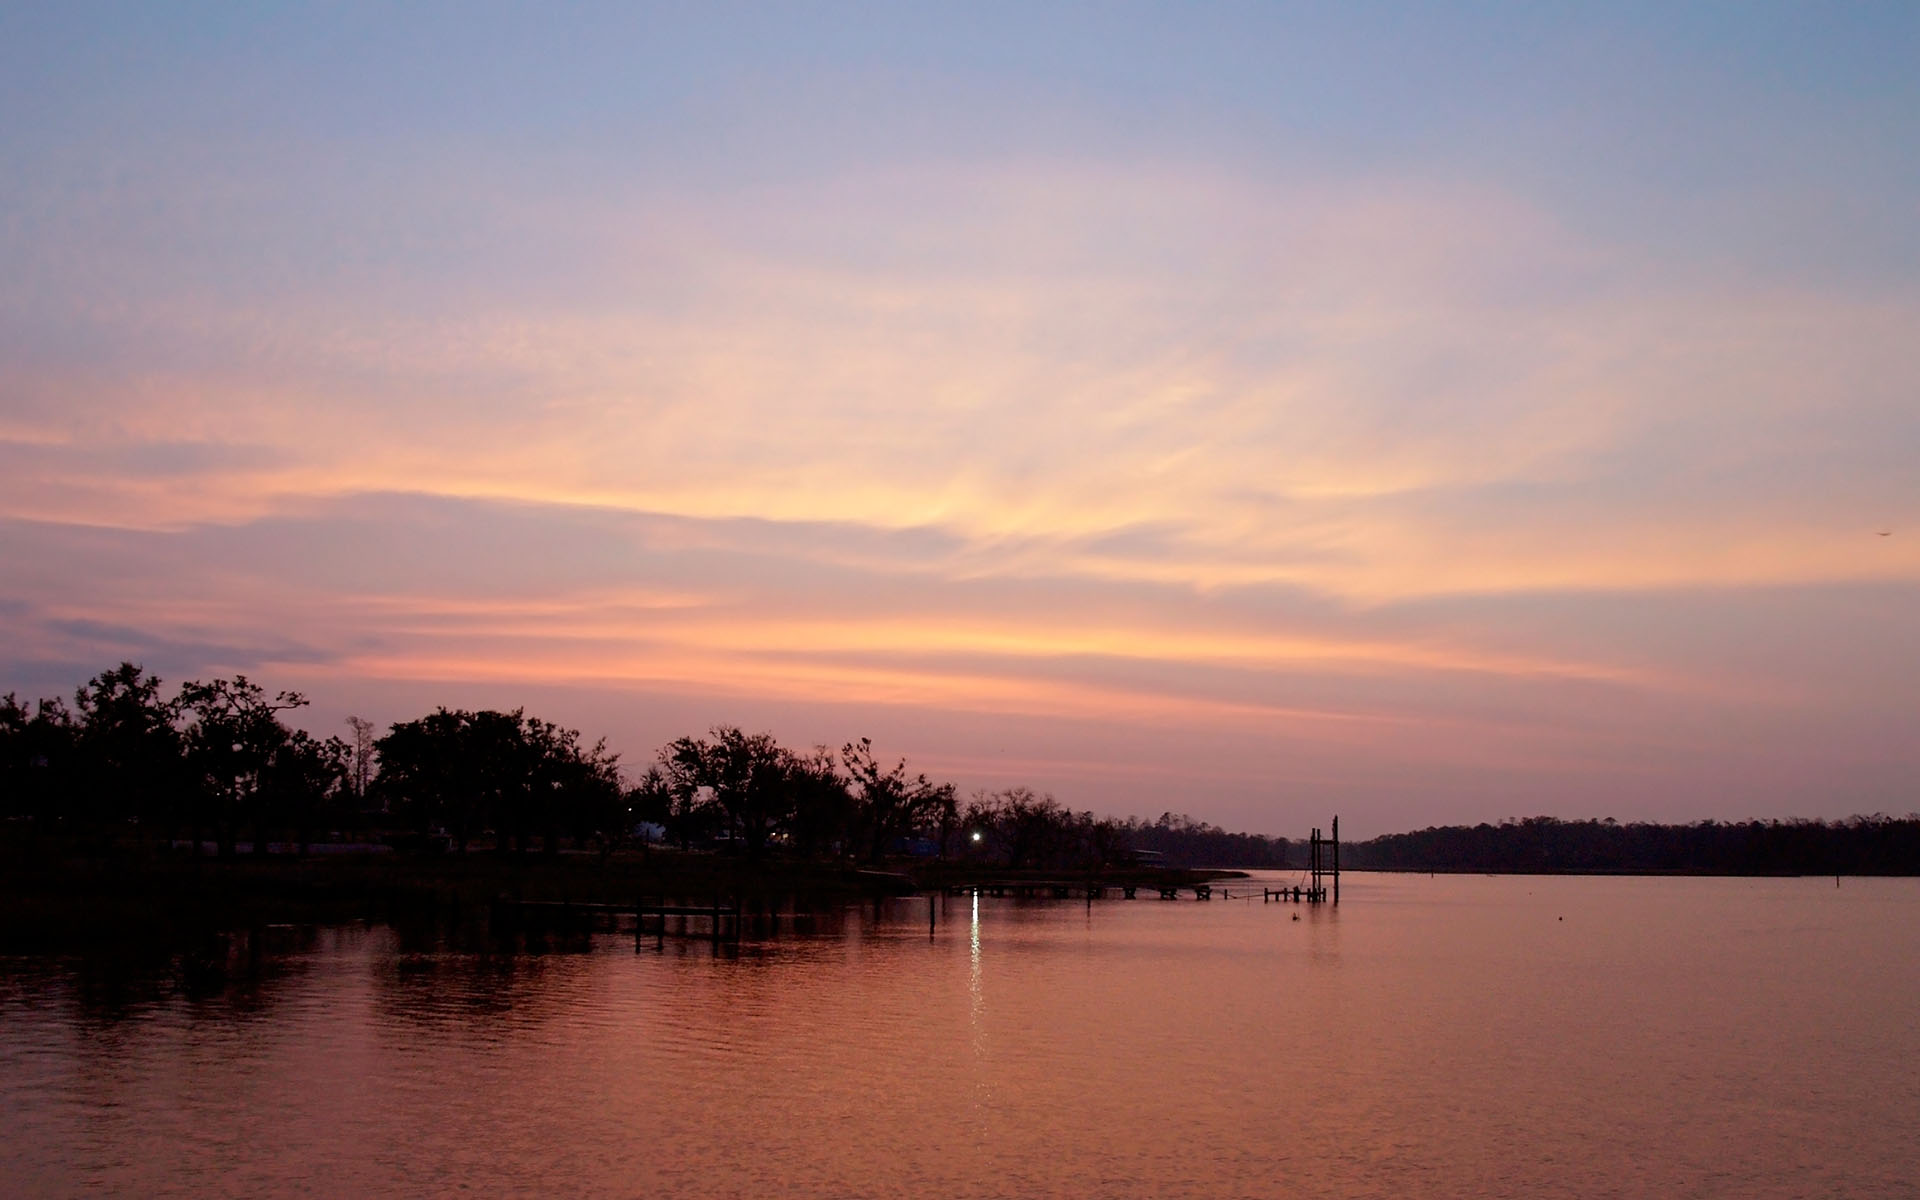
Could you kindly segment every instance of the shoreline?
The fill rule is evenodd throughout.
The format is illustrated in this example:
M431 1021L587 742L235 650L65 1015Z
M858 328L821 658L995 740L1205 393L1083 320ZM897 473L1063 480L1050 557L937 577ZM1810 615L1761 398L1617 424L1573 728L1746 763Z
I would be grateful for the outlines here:
M1790 871L1749 871L1692 869L1622 868L1504 870L1458 867L1440 867L1432 868L1343 866L1342 874L1447 875L1474 875L1490 877L1623 877L1778 879L1803 878L1920 878L1920 872L1910 871L1863 872L1859 871L1824 872Z
M913 895L984 880L1071 878L1110 885L1185 886L1245 876L1237 870L1121 866L1098 872L1020 871L948 862L891 863L880 869L774 859L757 862L728 856L660 849L609 855L502 855L492 852L423 856L388 854L202 858L155 855L13 864L0 879L0 954L56 953L97 948L177 948L215 934L266 926L442 921L525 901L631 906L646 898L706 902L718 898L755 907L786 902L817 903Z

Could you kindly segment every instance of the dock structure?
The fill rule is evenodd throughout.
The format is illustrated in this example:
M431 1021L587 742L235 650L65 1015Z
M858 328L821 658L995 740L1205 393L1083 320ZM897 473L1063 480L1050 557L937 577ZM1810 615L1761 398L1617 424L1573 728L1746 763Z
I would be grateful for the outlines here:
M1211 900L1217 890L1223 899L1235 898L1232 889L1214 884L1110 883L1089 879L986 878L944 885L945 895L1032 899L1103 898L1110 889L1118 889L1125 899L1134 900L1139 886L1154 888L1161 900L1178 900L1185 894L1202 901ZM1307 844L1308 859L1301 883L1292 886L1260 889L1263 902L1340 903L1340 845L1338 816L1333 816L1330 834L1313 827ZM1242 899L1251 900L1251 888L1240 893Z
M502 900L510 909L525 914L541 914L544 920L556 921L563 928L593 921L596 917L617 918L631 914L634 918L636 943L648 935L650 917L654 923L651 933L656 940L669 936L697 937L701 940L740 942L743 911L738 903L723 903L717 895L709 904L670 904L661 899L651 900L642 898L631 904L570 901ZM668 918L682 918L678 928L669 928ZM704 928L695 928L694 921L704 921Z
M1307 884L1263 890L1263 902L1321 903L1330 901L1337 906L1339 902L1339 886L1340 874L1338 820L1336 815L1332 820L1330 837L1324 836L1317 826L1311 832L1308 847Z
M1135 898L1136 884L1118 885L1095 880L986 879L945 885L943 891L950 896L972 896L1067 899L1072 898L1103 899L1109 888L1118 887L1126 900Z
M660 944L670 932L682 937L701 937L701 941L710 941L716 948L723 940L738 944L741 913L739 904L722 904L717 894L710 904L669 904L663 900L649 903L644 897L634 904L634 949L647 937L647 917L656 921L652 937ZM680 929L667 929L667 918L680 918ZM704 938L695 927L694 922L704 919L707 924Z
M563 930L590 927L595 918L633 915L636 951L649 937L662 945L668 936L739 945L748 915L740 899L725 903L717 893L708 904L668 903L665 897L641 897L631 905L594 902L522 900L502 894L495 903L496 918L511 913L509 929L521 928L519 916L538 914L529 932L550 928ZM1140 883L1118 883L1087 879L1043 879L992 878L945 885L945 895L1061 899L1084 897L1089 906L1115 889L1128 901L1135 899ZM1340 857L1338 817L1333 817L1330 837L1316 827L1310 831L1307 866L1300 883L1288 887L1260 888L1263 903L1279 902L1338 905L1340 896ZM1150 883L1162 900L1179 900L1184 892L1201 901L1212 900L1216 887L1208 883L1177 885ZM776 926L781 919L802 919L802 913L782 914L770 907L751 916L757 927L763 922ZM929 937L933 936L938 922L934 893L927 893ZM1233 891L1222 888L1221 899L1233 900ZM1249 889L1240 898L1251 901Z
M1097 880L986 879L944 885L943 892L949 896L983 896L996 898L1105 899L1110 891L1118 891L1124 900L1135 900L1141 886L1154 888L1161 899L1174 900L1187 893L1200 900L1210 899L1214 890L1211 884L1173 885L1104 882Z
M668 917L683 918L681 929L677 931L680 936L693 936L691 921L704 918L707 924L704 940L739 942L741 937L742 913L739 904L724 905L717 895L709 906L673 905L662 902L650 903L643 899L633 906L636 922L635 933L636 943L646 936L648 917L657 919L654 935L657 941L669 934Z

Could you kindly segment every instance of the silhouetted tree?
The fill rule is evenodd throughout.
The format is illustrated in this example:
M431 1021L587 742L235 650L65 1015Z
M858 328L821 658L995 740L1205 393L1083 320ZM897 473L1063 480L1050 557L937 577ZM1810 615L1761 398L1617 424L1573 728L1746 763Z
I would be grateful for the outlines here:
M492 710L461 712L455 740L464 758L462 785L449 829L462 847L482 829L493 828L497 854L526 853L534 825L542 819L541 806L550 798L536 793L539 750L533 743L521 709L508 713Z
M841 758L853 791L850 828L854 843L868 861L877 863L896 840L920 826L937 822L942 809L955 803L952 784L933 785L923 773L908 778L904 758L889 769L883 769L873 753L870 739L863 738L842 747Z
M62 799L73 792L78 774L77 727L67 706L58 698L42 699L33 704L24 703L11 693L0 699L0 771L4 771L4 795L0 805L8 817L25 819L29 833L30 847L62 819Z
M374 724L356 715L345 718L351 734L348 740L349 760L349 784L355 798L363 807L375 772L375 758L376 728Z
M375 744L381 766L375 790L429 839L441 828L462 854L482 830L493 827L499 853L524 853L537 834L547 852L557 854L563 830L581 842L619 830L626 820L616 757L601 743L583 749L577 731L514 712L450 710L443 708L415 721L398 723Z
M1288 865L1289 844L1287 839L1247 833L1233 833L1183 814L1164 812L1151 823L1133 817L1124 826L1133 849L1158 852L1169 865L1211 867L1283 867Z
M1110 818L1098 818L1089 813L1083 813L1079 824L1078 835L1085 865L1094 870L1130 861L1134 848L1130 834L1124 823Z
M739 837L750 857L761 857L776 831L783 829L792 810L786 754L769 734L747 734L732 725L712 728L709 738L681 737L660 751L661 762L671 775L696 790L703 790L728 829Z
M788 843L797 856L808 858L838 855L843 850L853 811L853 800L833 752L823 745L807 753L788 753L783 762L791 805Z
M161 696L160 679L125 661L118 667L95 677L75 693L77 813L92 824L131 819L152 835L160 834L171 816L184 782L181 766L182 741L175 725L179 710L176 702Z
M1040 795L1025 787L1013 787L1000 792L975 794L966 814L967 827L984 833L985 852L1000 857L1014 870L1056 861L1067 837L1066 828L1071 815L1050 795Z
M479 764L468 754L467 713L441 708L423 717L391 725L389 733L375 742L381 766L375 785L389 809L409 821L426 840L443 829L463 853L473 832Z
M543 851L550 856L558 853L563 830L578 843L619 832L624 823L618 756L608 751L603 740L584 748L578 731L530 718L523 718L523 735L528 752L529 788L540 819Z
M305 856L311 843L316 815L348 786L351 758L351 747L335 736L319 741L303 730L295 730L274 750L262 782L267 801L265 807L279 816L290 829L299 854Z
M701 784L699 775L700 763L699 756L675 755L673 743L658 752L657 759L641 783L646 796L659 802L659 819L667 831L667 837L684 851L718 825L718 808L710 803L711 792Z
M181 711L193 717L185 732L186 763L200 796L211 811L222 857L233 856L239 824L251 820L256 831L254 853L266 854L270 795L262 786L275 755L292 736L277 714L308 704L301 694L284 690L269 699L263 689L237 674L231 680L217 679L208 683L190 682L182 687L179 698Z
M1120 822L1063 807L1051 796L1038 794L1023 786L996 792L975 792L958 823L971 856L1002 862L1012 869L1049 868L1094 871L1129 860L1132 848L1127 826ZM974 833L981 834L978 842L971 840Z
M640 822L661 826L662 831L670 831L669 823L672 816L672 797L666 776L658 764L650 764L633 787L626 792L625 824L628 832L633 832ZM640 843L644 852L648 841L643 838Z

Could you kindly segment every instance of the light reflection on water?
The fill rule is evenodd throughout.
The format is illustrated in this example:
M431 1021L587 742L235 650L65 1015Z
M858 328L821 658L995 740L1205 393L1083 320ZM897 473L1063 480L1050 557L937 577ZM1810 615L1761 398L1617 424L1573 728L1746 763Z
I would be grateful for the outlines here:
M716 1196L1911 1195L1920 1062L1920 880L1488 879L1349 875L1341 908L1216 902L940 900L930 937L924 897L763 927L736 950L699 940L601 934L537 954L475 953L391 929L271 930L225 965L130 972L95 963L13 959L0 966L0 1186L8 1194L533 1193Z

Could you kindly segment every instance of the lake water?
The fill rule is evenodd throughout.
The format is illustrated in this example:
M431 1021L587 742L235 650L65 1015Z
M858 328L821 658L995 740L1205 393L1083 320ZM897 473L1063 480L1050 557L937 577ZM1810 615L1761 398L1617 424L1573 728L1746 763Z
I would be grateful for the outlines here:
M1240 902L940 900L931 937L925 897L824 915L810 929L731 947L607 934L545 954L461 953L381 929L272 931L224 972L123 971L85 962L0 961L0 1191L9 1195L536 1194L717 1197L1916 1196L1920 1171L1920 881L1348 876L1339 908Z

